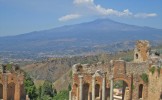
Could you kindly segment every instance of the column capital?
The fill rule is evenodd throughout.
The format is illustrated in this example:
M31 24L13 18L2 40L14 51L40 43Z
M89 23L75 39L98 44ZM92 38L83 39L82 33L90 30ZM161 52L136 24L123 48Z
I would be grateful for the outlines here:
M95 79L97 77L94 75L93 74L92 79Z
M83 78L83 75L81 75L77 76L81 79Z
M112 76L111 74L109 77L109 80L113 80L114 78L113 74Z

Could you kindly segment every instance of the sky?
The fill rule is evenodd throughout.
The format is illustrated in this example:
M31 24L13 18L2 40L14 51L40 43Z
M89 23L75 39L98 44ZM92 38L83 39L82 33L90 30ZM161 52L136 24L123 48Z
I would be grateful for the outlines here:
M116 21L128 24L142 26L146 26L155 28L162 29L162 0L0 0L0 36L8 36L21 34L28 33L34 31L46 30L49 29L62 26L65 25L69 25L86 22L92 21L96 19L104 18L108 18Z

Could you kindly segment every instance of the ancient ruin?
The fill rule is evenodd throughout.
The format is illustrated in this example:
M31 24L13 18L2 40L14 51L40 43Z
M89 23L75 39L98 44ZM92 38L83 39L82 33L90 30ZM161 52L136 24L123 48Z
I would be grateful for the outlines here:
M7 64L5 65L0 65L0 100L2 99L3 100L24 100L26 99L26 95L24 89L24 85L23 80L24 82L24 77L23 73L19 68L17 65Z
M69 100L121 100L114 96L114 89L113 89L115 80L116 81L121 80L123 81L122 96L122 100L161 100L162 98L162 74L161 63L162 63L160 55L155 52L151 52L151 49L148 41L147 41L139 40L141 41L137 41L134 51L134 61L128 62L121 60L113 60L109 62L111 63L99 63L91 65L87 64L77 64L72 67L73 76L72 89L69 93Z

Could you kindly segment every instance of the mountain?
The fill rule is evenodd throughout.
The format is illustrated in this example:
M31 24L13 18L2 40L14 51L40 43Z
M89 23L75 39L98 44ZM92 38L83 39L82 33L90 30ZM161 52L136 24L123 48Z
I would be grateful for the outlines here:
M131 47L135 40L143 39L156 42L161 42L162 38L162 29L158 29L147 27L143 27L116 22L109 19L98 19L91 22L81 23L82 24L69 25L51 29L42 31L36 31L19 35L13 36L4 37L0 37L0 45L1 47L0 51L3 52L9 51L22 53L23 52L29 52L34 54L37 53L47 52L51 54L58 55L65 55L69 54L73 55L78 54L82 54L88 52L94 52L97 50L110 51L114 51L119 49L121 50L125 49L129 49L129 47Z

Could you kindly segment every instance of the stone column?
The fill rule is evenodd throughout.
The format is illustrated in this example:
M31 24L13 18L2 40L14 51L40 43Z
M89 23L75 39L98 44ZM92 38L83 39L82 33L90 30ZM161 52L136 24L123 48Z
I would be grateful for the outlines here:
M71 91L69 91L69 100L72 100L71 95Z
M92 76L92 100L95 100L95 83L96 79L95 81L95 76Z
M8 78L7 80L7 75L5 73L4 75L3 79L4 77L3 88L3 100L7 100L7 92L8 88L7 90L8 81L7 83Z
M129 88L127 86L125 89L124 100L129 100Z
M111 75L110 78L110 100L113 100L113 75Z
M105 88L106 84L105 86L106 83L105 76L104 74L102 81L102 100L105 100Z
M83 91L83 76L79 76L79 82L80 80L79 89L79 100L83 100L83 95L82 97Z

